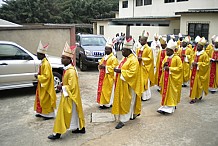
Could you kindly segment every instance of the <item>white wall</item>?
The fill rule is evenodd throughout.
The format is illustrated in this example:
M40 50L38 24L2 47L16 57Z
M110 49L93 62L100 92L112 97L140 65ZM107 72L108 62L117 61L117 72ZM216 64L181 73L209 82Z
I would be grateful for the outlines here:
M216 13L205 13L203 14L184 14L181 16L180 27L181 33L186 34L188 33L188 23L209 23L209 38L210 38L214 35L218 35L218 14ZM211 40L207 40L210 41L211 43Z
M199 9L218 8L218 1L216 0L191 0L182 2L164 3L164 0L152 0L152 5L138 6L137 7L135 6L136 0L129 0L128 1L128 8L122 8L122 1L125 1L123 0L119 0L119 17L121 18L132 17L136 17L155 16L175 16L175 12L183 11L187 11L189 9ZM133 1L134 1L134 8L133 7ZM133 11L133 9L134 10L134 14Z
M111 39L114 38L117 33L119 33L120 35L121 32L126 33L126 26L124 25L108 25L108 21L101 21L97 23L97 34L100 34L99 26L100 28L100 26L104 26L104 36L106 39L111 38Z
M133 17L133 0L128 0L128 8L122 8L122 1L125 1L123 0L119 0L119 18L129 17Z
M98 21L97 24L97 31L96 31L99 36L100 32L100 26L104 26L104 34L107 29L108 23L108 21Z
M168 27L152 26L131 26L130 30L130 34L132 35L135 40L138 40L138 38L141 34L142 35L143 30L148 31L146 32L150 32L149 33L148 41L151 41L155 38L153 37L155 33L158 33L160 35L171 34L170 28Z
M180 29L180 20L171 20L170 23L169 30L170 28L170 33L173 34L174 34L174 29Z
M141 35L143 31L143 30L148 31L150 35L149 36L148 41L154 40L153 39L153 37L155 33L158 33L160 35L172 34L174 33L174 29L180 29L180 21L178 20L171 20L170 23L169 27L161 26L131 26L130 29L130 33L136 41L138 39L139 35Z
M122 33L126 33L126 26L124 25L109 25L107 28L107 34L106 32L104 36L106 37L104 38L114 38L117 32L118 33L120 34L122 31Z
M138 40L138 36L141 35L143 30L144 30L148 31L150 35L148 39L149 40L153 40L153 36L156 32L157 33L161 35L169 34L173 34L174 29L180 29L180 25L179 20L172 20L170 21L170 25L169 27L159 26L130 26L130 35L136 40ZM104 36L106 39L111 38L111 39L115 37L116 33L118 33L120 34L121 32L126 33L126 25L108 25L108 21L101 21L97 23L97 34L100 34L99 29L100 26L104 26Z

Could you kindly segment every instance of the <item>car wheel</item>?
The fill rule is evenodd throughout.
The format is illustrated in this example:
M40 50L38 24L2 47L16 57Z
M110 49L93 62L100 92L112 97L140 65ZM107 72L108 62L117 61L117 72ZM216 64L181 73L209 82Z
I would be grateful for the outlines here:
M54 80L54 84L55 90L57 93L61 91L57 90L57 86L61 84L62 80L62 78L61 74L60 74L57 72L53 72Z
M80 57L79 62L79 66L81 71L83 71L87 70L87 66L83 63L82 57Z

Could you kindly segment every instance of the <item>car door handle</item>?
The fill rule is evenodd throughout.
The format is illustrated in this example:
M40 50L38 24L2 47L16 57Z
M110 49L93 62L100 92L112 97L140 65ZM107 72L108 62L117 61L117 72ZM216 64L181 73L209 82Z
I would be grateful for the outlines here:
M9 65L6 63L1 63L0 65Z

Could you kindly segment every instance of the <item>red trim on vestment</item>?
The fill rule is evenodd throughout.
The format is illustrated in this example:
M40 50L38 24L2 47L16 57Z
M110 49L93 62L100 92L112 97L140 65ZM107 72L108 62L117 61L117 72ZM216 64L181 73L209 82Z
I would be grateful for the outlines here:
M181 58L183 64L185 57L182 55L185 55L186 51L187 50L182 50L180 58Z
M139 50L138 57L140 57L141 59L143 52L143 50ZM141 61L138 62L141 63Z
M119 63L118 69L120 69L127 60L127 58L124 58L120 64ZM116 73L115 84L115 89L116 87L117 80L118 78L118 74L120 73Z
M216 76L216 62L211 62L210 78L210 80L209 87L213 88L214 82L214 80ZM213 54L212 59L218 60L218 52L215 52L214 50Z
M37 87L36 92L36 112L38 113L42 113L42 108L40 104L39 94L38 87ZM38 75L41 75L41 64L39 67ZM39 82L37 86L39 86L40 86L40 84Z
M164 71L164 86L162 96L162 100L161 105L163 106L165 101L167 89L168 89L169 73L169 71ZM168 58L167 60L169 68L171 65L172 58Z
M105 67L104 69L100 69L99 80L98 84L97 97L97 102L100 103L100 99L102 91L103 81L105 76L106 70L105 72ZM103 63L103 65L107 66L106 65L106 61L108 60L104 60Z
M162 63L166 55L166 50L162 50L161 52L159 65L158 76L158 87L159 85L159 84L162 72Z
M129 38L125 41L129 42L133 39L131 38Z
M66 72L65 68L63 71L62 81L63 83L64 76Z
M197 49L197 45L195 45L194 50L195 53Z
M190 96L191 98L192 88L193 90L194 81L196 74L197 70L197 66L194 66L192 70L191 78L190 87ZM201 57L196 55L194 62L198 62L199 61L199 57Z

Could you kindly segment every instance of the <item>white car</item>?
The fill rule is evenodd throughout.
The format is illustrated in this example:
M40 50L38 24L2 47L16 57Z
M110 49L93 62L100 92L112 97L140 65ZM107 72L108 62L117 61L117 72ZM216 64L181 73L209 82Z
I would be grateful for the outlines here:
M37 56L31 53L27 50L24 48L13 42L4 41L0 41L0 90L10 89L14 88L18 88L29 87L37 84L37 80L34 76L38 71L38 67L41 61L37 59ZM52 67L53 74L54 76L55 89L57 92L57 85L61 83L62 79L63 66L61 63L61 57L47 56L48 59Z

